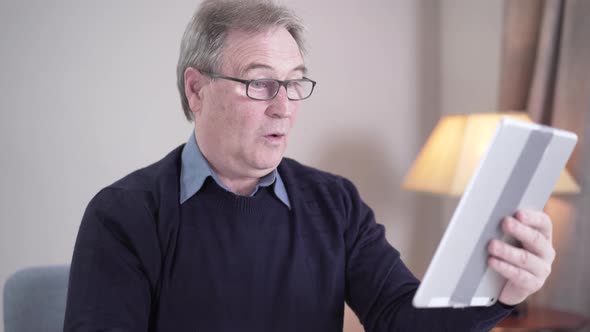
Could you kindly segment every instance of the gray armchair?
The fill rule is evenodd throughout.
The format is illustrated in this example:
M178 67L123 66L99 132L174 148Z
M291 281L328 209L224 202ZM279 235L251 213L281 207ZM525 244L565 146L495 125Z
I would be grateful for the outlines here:
M4 310L4 320L5 332L61 332L63 329L69 272L69 265L60 266L34 267L18 271L9 277L4 286L3 300Z

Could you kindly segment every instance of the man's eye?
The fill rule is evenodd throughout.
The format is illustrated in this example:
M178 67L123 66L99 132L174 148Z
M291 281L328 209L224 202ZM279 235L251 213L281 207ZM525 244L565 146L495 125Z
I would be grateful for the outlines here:
M254 89L267 89L272 83L271 81L263 80L255 80L250 83L250 87Z

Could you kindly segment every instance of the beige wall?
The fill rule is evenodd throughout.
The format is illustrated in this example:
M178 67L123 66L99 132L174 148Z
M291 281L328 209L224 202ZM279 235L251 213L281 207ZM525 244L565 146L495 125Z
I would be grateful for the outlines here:
M77 230L85 205L97 191L130 171L157 160L188 137L191 127L183 120L175 86L175 66L181 33L195 6L195 1L176 1L173 7L154 2L109 0L93 3L61 0L50 1L0 2L0 94L0 145L2 156L0 179L0 210L3 214L0 224L0 282L4 282L9 274L25 266L67 263L70 259ZM304 104L287 154L308 164L347 176L355 182L366 201L374 208L379 222L386 225L388 238L401 252L408 265L421 276L440 237L443 225L438 198L400 191L399 186L404 174L441 113L491 110L495 104L501 13L501 1L372 0L360 2L355 0L334 1L290 0L308 24L310 51L308 62L311 76L319 82L314 96ZM348 331L358 330L351 324Z
M500 61L501 34L503 26L503 2L482 0L471 1L461 0L446 0L441 2L440 10L441 28L441 99L442 113L454 113L485 112L495 111L496 103Z

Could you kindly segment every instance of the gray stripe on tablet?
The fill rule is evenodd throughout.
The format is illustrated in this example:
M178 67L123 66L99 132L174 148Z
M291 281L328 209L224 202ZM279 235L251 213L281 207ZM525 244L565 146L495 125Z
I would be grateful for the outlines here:
M479 238L468 262L450 299L451 303L469 306L487 269L488 245L493 238L501 238L503 234L500 222L503 217L514 214L517 208L521 198L524 194L553 136L553 129L544 127L531 132L519 157L508 179L485 227Z

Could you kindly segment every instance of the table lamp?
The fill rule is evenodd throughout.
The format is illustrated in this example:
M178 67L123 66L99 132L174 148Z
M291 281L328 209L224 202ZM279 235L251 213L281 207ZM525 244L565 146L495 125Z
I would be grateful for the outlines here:
M474 171L487 148L491 140L497 125L503 116L508 116L524 121L532 122L525 112L507 112L505 113L487 113L461 114L444 116L437 124L403 181L402 187L407 190L454 196L461 196ZM568 171L564 169L560 176L552 194L571 194L580 192L579 186Z

